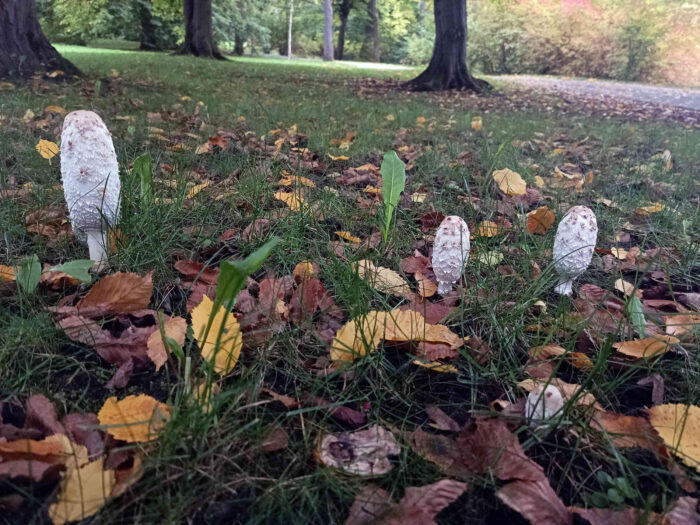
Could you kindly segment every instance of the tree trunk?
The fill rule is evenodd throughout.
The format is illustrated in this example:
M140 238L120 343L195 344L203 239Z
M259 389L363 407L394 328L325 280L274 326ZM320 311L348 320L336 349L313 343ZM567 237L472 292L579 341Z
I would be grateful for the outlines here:
M380 54L379 39L379 18L377 4L377 0L369 0L367 6L368 21L365 30L365 39L361 51L361 58L364 60L379 62L381 58Z
M288 60L292 60L292 50L293 22L294 4L294 0L290 0L289 19L288 29L287 50L287 56Z
M245 39L241 31L236 31L234 38L234 54L237 56L242 56L244 53L244 49ZM245 19L245 6L243 0L238 0L237 5L238 11L238 15L240 18L241 24Z
M19 77L26 77L38 72L46 72L60 70L67 74L80 74L79 70L70 62L62 57L50 43L41 29L37 14L35 0L0 0L0 78Z
M419 91L432 91L454 89L469 89L481 92L490 89L490 85L485 81L473 78L469 73L466 63L467 23L466 0L434 0L434 9L436 32L433 54L427 69L417 77L406 84L409 88Z
M224 59L217 47L213 39L212 26L212 0L183 0L183 4L185 24L185 41L178 52L181 54L191 54L198 57Z
M332 61L334 52L333 47L333 11L332 0L323 0L324 16L323 37L323 61Z
M140 46L140 50L151 51L155 51L161 49L158 45L155 33L156 29L152 17L152 2L149 0L144 1L146 2L139 2L139 16L141 24Z
M347 22L352 5L352 0L342 0L339 7L339 12L340 26L338 35L338 39L335 51L335 60L343 60L344 54L345 35L347 26Z

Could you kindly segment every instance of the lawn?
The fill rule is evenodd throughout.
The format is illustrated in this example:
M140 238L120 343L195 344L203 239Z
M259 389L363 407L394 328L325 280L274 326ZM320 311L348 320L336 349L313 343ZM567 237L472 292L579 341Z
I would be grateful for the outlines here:
M32 293L10 281L0 283L0 444L19 428L28 439L41 439L57 431L25 403L30 395L46 395L59 415L98 413L110 396L148 395L169 406L170 418L156 440L146 443L105 437L114 427L90 423L92 460L104 452L110 468L135 474L89 523L343 523L362 488L373 486L386 490L379 499L399 502L409 487L422 487L446 478L465 482L435 519L440 523L567 523L573 516L563 507L637 509L608 523L650 522L698 496L698 438L677 451L652 417L667 405L691 406L686 425L699 425L700 359L698 352L700 280L700 129L688 123L579 114L568 106L544 105L526 92L486 96L408 93L395 88L416 73L307 61L240 59L221 62L158 54L63 46L59 50L85 73L84 79L59 83L40 78L26 87L0 89L0 264L14 267L33 254L47 267L87 257L87 249L70 233L60 179L60 157L42 158L35 146L42 139L59 143L64 112L87 108L100 114L113 135L122 177L122 211L108 265L92 282L118 272L153 276L147 312L113 313L98 321L118 353L144 347L160 312L188 319L222 261L243 259L275 236L280 241L262 267L253 273L234 311L243 329L243 350L233 370L221 378L211 371L190 331L180 356L173 354L157 372L152 362L137 362L126 387L106 387L118 367L99 356L93 345L70 339L54 306L71 307L91 286L48 274ZM457 335L458 344L380 341L375 351L342 366L332 366L330 351L336 331L353 319L407 305ZM592 264L576 283L574 299L555 294L556 275L551 260L557 222L572 205L587 205L596 213L599 232ZM429 294L434 277L427 263L442 214L462 216L473 233L471 255L455 292L446 297ZM0 523L50 523L50 505L60 496L60 467L32 482L21 476L7 477L0 461ZM361 451L347 434L376 426L392 433L398 446L387 473L361 476L324 464L321 448L327 436L338 438L346 467ZM384 218L378 171L385 153L393 149L407 165L406 188L384 243L379 233ZM536 424L523 417L528 381L556 379L570 397L556 418ZM356 262L364 260L397 272L411 290L398 292L359 275ZM669 334L657 355L637 357L619 351L613 344ZM499 189L492 172L507 168L520 174L530 190L526 196L509 196ZM135 159L148 152L153 160L152 198L144 197ZM416 522L400 504L393 508L400 523L428 523L422 514L438 498L432 492L417 505ZM545 206L556 216L553 226L531 233L526 214ZM435 354L454 369L440 372L413 364ZM306 282L317 283L309 312L299 306ZM276 191L304 198L296 212L275 197ZM310 281L299 271L304 260L318 264ZM526 497L517 490L530 481L543 491ZM635 290L619 291L621 278ZM469 449L484 460L467 459ZM503 460L504 449L518 458ZM194 396L204 380L206 393Z

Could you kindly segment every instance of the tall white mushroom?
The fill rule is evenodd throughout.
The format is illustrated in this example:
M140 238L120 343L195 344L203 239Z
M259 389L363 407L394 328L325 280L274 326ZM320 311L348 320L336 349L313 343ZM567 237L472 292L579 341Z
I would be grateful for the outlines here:
M555 290L558 294L571 295L573 282L577 278L587 269L591 261L596 244L598 229L595 215L590 208L583 206L575 206L569 210L559 224L555 238L553 252L554 266L560 278Z
M64 193L68 206L72 227L78 239L88 244L90 258L100 265L106 261L106 234L108 224L114 224L119 216L120 179L117 159L110 132L100 117L92 111L79 110L69 113L64 120L61 137L61 171Z
M441 223L436 233L432 257L432 267L438 282L438 293L444 295L450 292L453 284L459 281L463 268L467 261L470 249L470 233L467 225L463 219L458 216L448 216Z
M564 400L558 388L551 384L546 386L541 385L534 389L527 397L525 414L528 419L538 421L545 421L550 419L556 415L562 408L564 404Z

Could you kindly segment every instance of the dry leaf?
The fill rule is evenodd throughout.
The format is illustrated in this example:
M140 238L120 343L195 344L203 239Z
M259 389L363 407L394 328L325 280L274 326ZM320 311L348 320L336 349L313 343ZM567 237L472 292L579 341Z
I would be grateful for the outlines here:
M192 187L188 192L185 197L185 199L191 199L211 184L208 182L204 182L206 183L199 184Z
M495 223L491 221L482 221L478 226L475 232L475 236L488 237L498 236L501 232L499 226Z
M643 295L642 291L638 289L635 289L635 286L621 278L620 278L615 281L615 289L623 293L625 296L629 297L633 295L641 299Z
M168 358L170 352L161 335L161 330L159 329L151 334L147 342L147 355L155 365L157 371L164 365ZM181 317L174 317L164 322L163 331L166 337L173 339L181 346L184 344L187 327L187 323L185 319Z
M350 232L344 231L336 231L335 234L339 237L350 242L355 243L360 243L361 239L352 235Z
M306 281L318 275L320 269L318 264L306 261L302 261L296 265L292 273L298 285L302 282Z
M401 452L398 443L392 433L379 426L375 425L365 430L354 432L346 432L335 434L326 434L320 439L318 450L318 457L321 463L327 466L341 468L346 472L357 475L372 476L385 474L392 470L392 465L388 458L389 455L397 455Z
M116 439L134 443L147 442L155 439L163 428L170 415L170 407L145 394L128 396L119 402L114 396L107 399L98 414L100 425L104 425L106 431Z
M101 308L114 314L124 314L147 308L153 291L152 274L150 273L142 277L136 274L119 272L107 276L96 283L90 290L87 295L78 302L77 307L80 310L91 308Z
M543 478L535 481L514 481L501 488L497 493L498 498L510 507L522 514L530 523L541 525L569 525L573 523L573 516L551 487L547 479Z
M694 405L674 404L664 404L647 409L651 424L666 444L682 462L700 472L700 407Z
M232 313L228 313L221 306L214 316L213 313L214 302L205 295L200 303L191 313L193 333L199 345L203 358L207 361L212 363L215 371L221 375L225 375L231 372L238 360L242 346L242 337L239 323ZM213 318L208 334L206 332L212 314ZM219 332L222 336L219 341Z
M427 298L431 297L437 292L438 286L433 281L429 280L426 276L419 272L415 272L414 277L418 284L419 293L421 297Z
M59 153L59 149L56 143L42 139L41 139L36 146L38 153L44 158L49 160Z
M494 171L492 176L502 192L509 196L516 195L526 195L526 183L519 174L507 168L504 169Z
M63 480L57 502L49 506L49 515L54 525L62 525L68 522L81 520L97 513L109 498L115 485L115 476L113 470L104 470L103 459L101 458L80 468L70 469Z
M666 335L657 335L653 337L649 337L637 340L616 343L612 345L617 351L626 355L638 358L648 358L660 355L669 351L672 344L677 344L681 341L675 337Z
M376 267L370 260L362 260L358 262L356 267L359 275L362 279L367 279L372 287L379 291L401 297L412 297L413 293L408 284L399 274L392 270L384 267Z
M478 116L476 116L472 118L471 123L471 129L475 130L476 131L480 131L482 130L483 122L482 117Z
M636 208L634 212L640 215L648 215L654 213L660 212L665 208L664 204L652 202L647 205Z
M0 265L0 281L15 281L15 272L14 268L10 266Z
M283 171L283 178L276 184L283 186L291 186L294 184L298 184L309 187L315 188L316 186L314 182L306 177L296 175L292 175L288 173Z
M301 211L304 206L304 200L302 195L298 193L294 193L276 192L274 195L275 198L285 203L292 211L297 212Z
M423 367L435 372L446 373L458 373L458 370L455 366L438 362L424 362L417 359L412 361L412 364Z
M542 206L533 211L527 213L527 224L526 228L529 233L543 235L554 224L555 217L554 213L546 206Z

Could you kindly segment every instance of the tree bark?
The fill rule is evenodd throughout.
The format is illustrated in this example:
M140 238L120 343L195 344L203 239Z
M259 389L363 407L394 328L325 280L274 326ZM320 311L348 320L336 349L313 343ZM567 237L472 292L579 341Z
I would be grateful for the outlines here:
M379 31L379 18L377 4L377 0L369 0L367 6L368 21L365 30L365 39L361 51L361 59L370 61L380 62Z
M242 56L244 52L245 39L241 31L236 31L234 38L234 54L237 56ZM245 19L245 6L243 0L238 0L237 5L238 10L238 14L241 24Z
M81 74L79 70L70 62L61 56L48 40L41 29L38 19L35 0L0 0L0 78L21 77L27 77L38 72L46 72L60 70L67 74Z
M338 39L335 51L335 60L343 60L344 54L345 35L347 26L347 22L352 5L352 0L342 0L339 7L339 12L340 26L338 35Z
M289 19L288 29L287 50L287 56L288 60L292 60L292 47L293 25L294 0L290 0Z
M212 27L212 0L183 0L183 5L185 24L185 40L179 51L180 54L190 54L199 57L225 59L219 51L213 38Z
M323 38L323 61L332 61L334 53L333 44L333 11L332 0L323 0L324 15Z
M140 45L140 50L151 51L155 51L160 49L157 43L157 41L155 32L157 27L153 24L152 11L152 3L150 0L140 1L138 7L141 26Z
M433 91L453 89L468 89L481 92L490 89L490 85L485 81L473 78L469 72L466 63L467 23L466 0L434 0L434 9L436 29L436 34L432 57L426 70L417 77L406 84L408 88L418 91Z

